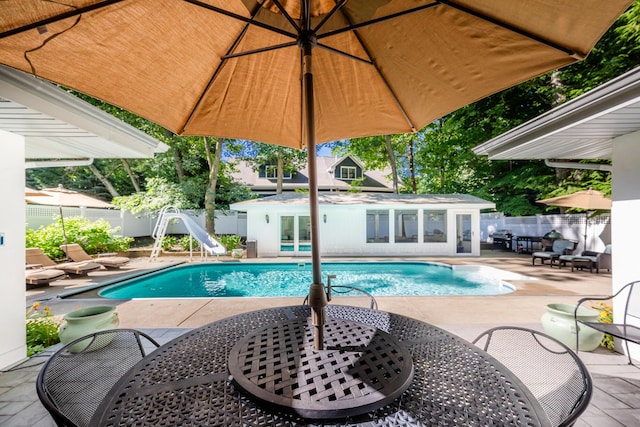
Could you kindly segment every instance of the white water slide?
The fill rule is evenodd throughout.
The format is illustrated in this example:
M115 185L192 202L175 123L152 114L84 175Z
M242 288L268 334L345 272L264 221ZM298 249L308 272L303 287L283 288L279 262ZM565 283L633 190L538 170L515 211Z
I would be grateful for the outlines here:
M224 255L227 251L225 247L207 233L205 229L198 224L188 215L180 212L176 207L170 206L166 206L161 211L153 233L153 237L155 241L153 249L150 258L151 261L156 260L162 247L162 241L166 232L168 225L171 220L181 220L187 229L189 235L200 243L201 252L205 250L205 254L218 255ZM190 249L190 254L192 257L192 249Z

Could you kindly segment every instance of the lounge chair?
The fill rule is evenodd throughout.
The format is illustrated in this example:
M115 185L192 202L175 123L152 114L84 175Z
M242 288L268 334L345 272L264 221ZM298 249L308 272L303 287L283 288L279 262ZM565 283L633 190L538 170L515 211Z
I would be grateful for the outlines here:
M97 263L109 269L117 269L131 261L128 257L113 256L113 254L104 254L100 255L96 258L91 257L79 244L66 244L59 247L73 262L85 262L89 261Z
M91 262L73 262L57 264L50 258L39 248L28 248L25 250L26 256L26 263L33 265L38 265L42 266L42 269L54 269L61 270L68 274L77 275L86 275L90 272L100 269L102 265Z
M25 283L28 285L38 286L47 285L52 282L63 278L67 275L64 271L57 269L46 269L41 268L37 269L25 269Z
M559 262L559 267L565 266L567 263L571 263L572 271L577 268L589 268L590 272L595 268L597 274L602 269L607 269L607 271L611 271L612 264L611 263L611 245L607 245L603 252L584 251L579 255L561 255L558 260Z
M560 256L565 255L570 255L575 248L576 242L564 239L558 239L553 242L551 251L546 250L534 252L532 255L532 265L535 265L536 258L539 258L541 260L541 264L544 265L544 260L547 259L550 261L550 266L553 267L555 261L559 259Z

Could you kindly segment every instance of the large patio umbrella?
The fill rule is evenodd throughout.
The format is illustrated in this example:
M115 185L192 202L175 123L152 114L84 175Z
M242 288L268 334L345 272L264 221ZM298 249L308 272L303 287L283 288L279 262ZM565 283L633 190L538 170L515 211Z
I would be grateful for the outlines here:
M585 249L587 244L587 233L589 217L589 212L611 210L611 199L605 197L602 192L588 188L590 189L580 191L570 194L546 199L538 200L535 202L553 206L583 209L586 211L585 216L585 231L584 233Z
M573 208L583 209L588 211L605 210L611 210L611 199L605 197L603 193L599 191L591 189L576 192L571 194L545 199L536 201L536 202L553 206Z
M583 59L603 33L628 6L632 0L532 0L524 1L502 0L247 0L79 0L64 2L43 2L39 0L4 0L0 7L0 63L70 87L141 115L178 134L237 138L308 149L313 279L311 290L314 325L323 323L325 300L320 267L315 156L316 144L344 138L415 131L459 107L543 73ZM316 328L316 348L322 347L321 327Z

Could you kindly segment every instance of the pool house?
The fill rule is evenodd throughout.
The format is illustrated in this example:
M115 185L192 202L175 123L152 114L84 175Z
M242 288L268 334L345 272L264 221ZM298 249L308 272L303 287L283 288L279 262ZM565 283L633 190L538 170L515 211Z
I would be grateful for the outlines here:
M495 209L495 204L473 196L457 194L433 195L350 193L332 193L319 195L320 249L323 256L479 256L481 236L480 229L480 210L485 209ZM311 241L308 194L282 194L275 196L245 201L231 205L232 210L247 213L247 242L254 241L257 248L257 255L261 257L294 256L310 256Z

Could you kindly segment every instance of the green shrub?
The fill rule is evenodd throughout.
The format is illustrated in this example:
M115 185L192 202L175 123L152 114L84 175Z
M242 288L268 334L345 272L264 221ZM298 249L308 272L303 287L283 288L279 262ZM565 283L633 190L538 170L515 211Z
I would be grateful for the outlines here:
M185 251L189 251L190 249L190 245L191 243L191 249L195 250L199 250L200 249L200 245L199 241L195 239L191 239L189 235L185 235L187 236L183 236L179 241L179 244L181 248ZM192 243L189 242L192 240Z
M173 236L164 236L161 245L163 250L166 251L172 250L174 246L176 246L178 242L177 238Z
M219 235L221 236L214 237L217 241L225 247L228 252L232 251L233 249L240 248L242 244L241 239L238 235Z
M61 323L53 318L53 314L49 312L49 307L45 306L43 310L40 310L40 303L36 302L27 312L26 317L26 328L27 356L29 357L42 351L46 348L59 342L58 329Z
M64 237L66 233L67 243L79 243L87 253L91 254L126 251L133 240L131 237L124 237L115 235L119 228L112 228L107 220L98 220L93 222L81 217L64 218L64 234L60 217L53 223L35 230L26 230L26 247L39 247L50 257L54 259L64 258L64 254L59 247L65 243Z

